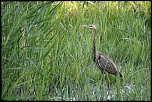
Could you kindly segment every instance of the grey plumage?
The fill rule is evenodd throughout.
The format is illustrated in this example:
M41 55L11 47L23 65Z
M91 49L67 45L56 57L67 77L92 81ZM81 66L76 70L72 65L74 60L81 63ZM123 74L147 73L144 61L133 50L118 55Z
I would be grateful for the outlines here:
M115 75L115 76L118 75L121 77L122 77L122 74L118 71L116 66L112 60L110 59L105 55L103 53L96 50L96 34L97 34L95 25L90 24L88 25L82 25L80 26L85 27L93 29L94 33L93 46L93 52L92 50L93 54L93 59L97 66L98 66L102 73L109 73Z

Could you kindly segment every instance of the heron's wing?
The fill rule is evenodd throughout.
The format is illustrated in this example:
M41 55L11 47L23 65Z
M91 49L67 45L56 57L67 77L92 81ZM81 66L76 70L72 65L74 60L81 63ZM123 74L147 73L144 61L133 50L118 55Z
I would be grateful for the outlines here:
M96 61L97 65L102 69L100 70L103 70L109 73L116 75L118 71L117 72L117 67L116 66L113 62L113 61L106 57L103 53L99 53Z

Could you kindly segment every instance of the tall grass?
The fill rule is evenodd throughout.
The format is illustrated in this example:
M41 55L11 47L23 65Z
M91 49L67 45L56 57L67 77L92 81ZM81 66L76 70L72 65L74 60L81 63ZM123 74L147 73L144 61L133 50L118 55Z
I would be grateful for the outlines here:
M151 18L151 2L111 2L113 1L105 2L50 2L42 2L1 2L2 38L1 62L2 64L2 90L1 99L6 100L84 100L150 100L151 92L151 62L150 58L151 36L151 24L150 26ZM123 81L113 75L109 75L111 82L111 86L109 90L107 86L106 76L100 73L99 69L96 66L92 59L92 49L93 31L89 29L80 28L79 24L95 24L97 28L97 49L104 53L114 61L117 66L119 71L123 74Z

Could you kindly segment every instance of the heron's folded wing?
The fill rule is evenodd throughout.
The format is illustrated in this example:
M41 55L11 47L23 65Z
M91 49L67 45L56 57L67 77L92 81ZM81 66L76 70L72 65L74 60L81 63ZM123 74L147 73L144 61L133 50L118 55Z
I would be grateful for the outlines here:
M109 73L113 74L117 74L117 70L116 66L113 62L113 61L101 55L100 54L97 60L97 63L99 67L103 70L104 70Z

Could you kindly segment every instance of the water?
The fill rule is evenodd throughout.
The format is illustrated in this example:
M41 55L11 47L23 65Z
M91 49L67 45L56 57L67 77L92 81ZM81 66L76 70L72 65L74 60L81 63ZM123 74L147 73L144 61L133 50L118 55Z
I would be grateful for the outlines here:
M99 85L93 86L95 85L91 86L90 85L90 89L89 87L86 93L84 90L85 89L79 90L74 90L76 89L68 90L65 88L62 93L58 93L57 95L60 95L55 97L54 96L53 100L57 100L70 101L105 101L109 100L108 101L112 100L114 101L118 100L117 97L117 90L116 85L114 85L109 88L106 87L108 86L103 85L97 86ZM125 98L128 94L128 98L131 92L132 93L134 92L133 87L135 87L135 86L131 84L127 84L125 85L120 87L120 100L123 100L125 94Z

